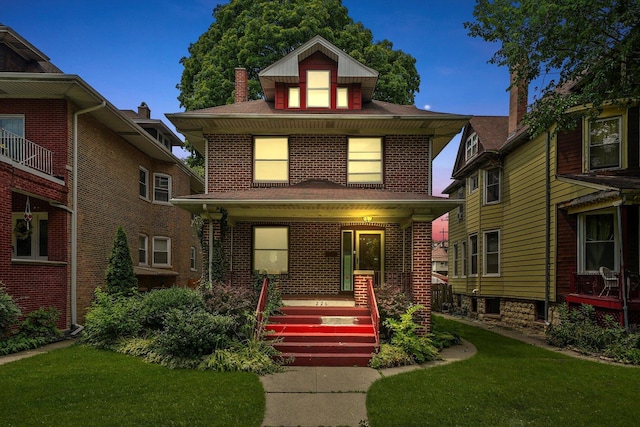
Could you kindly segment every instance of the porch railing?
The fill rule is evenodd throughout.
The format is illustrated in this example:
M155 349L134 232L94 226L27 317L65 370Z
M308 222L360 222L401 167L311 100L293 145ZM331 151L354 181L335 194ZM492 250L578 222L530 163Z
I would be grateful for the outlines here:
M264 316L264 312L266 307L268 296L268 291L269 279L265 276L262 286L256 310L256 328L255 333L256 337L258 337L263 326Z
M598 272L586 272L580 273L573 271L570 276L569 291L571 294L586 295L591 295L596 297L600 297L605 285L603 278ZM640 297L640 278L638 274L630 271L625 271L624 278L626 285L622 287L622 277L618 274L618 288L605 297L611 298L624 299L620 290L625 289L627 293L627 298L634 299Z
M369 279L367 286L367 295L368 305L371 312L372 319L375 335L377 345L380 341L379 337L380 333L380 317L372 279Z
M49 175L53 175L53 156L51 151L20 136L10 132L0 127L0 156L9 158L15 162L29 167Z

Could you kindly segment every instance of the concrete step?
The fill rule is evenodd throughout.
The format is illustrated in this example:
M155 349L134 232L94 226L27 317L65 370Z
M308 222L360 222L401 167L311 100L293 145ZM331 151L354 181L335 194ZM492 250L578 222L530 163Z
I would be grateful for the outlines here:
M265 335L267 339L281 339L285 342L334 342L338 343L342 342L359 343L366 343L375 344L376 340L374 334L370 333L353 333L311 334L308 332L292 332L286 331L284 332L276 332Z
M364 353L372 354L375 351L376 347L375 343L343 342L281 342L273 345L278 350L284 353L302 353L325 354L330 354L339 353L343 354Z
M285 306L293 306L316 307L355 307L355 301L351 299L300 299L286 298L282 300L282 301Z
M355 333L360 334L364 333L375 334L374 328L372 324L362 325L342 325L320 324L321 323L313 324L274 324L270 323L265 327L269 331L274 331L278 333L283 332L297 332L313 334L323 334L346 333Z
M294 359L291 365L296 366L352 366L367 367L371 357L371 353L350 353L346 354L324 353L283 353L278 357L288 358L292 357Z
M284 306L286 307L281 307L280 312L286 315L307 315L330 316L370 316L370 310L366 307L327 307L305 306Z
M301 315L293 314L287 315L278 315L269 317L269 323L276 324L317 324L340 325L372 324L371 316L322 316L310 314L311 315L299 314Z

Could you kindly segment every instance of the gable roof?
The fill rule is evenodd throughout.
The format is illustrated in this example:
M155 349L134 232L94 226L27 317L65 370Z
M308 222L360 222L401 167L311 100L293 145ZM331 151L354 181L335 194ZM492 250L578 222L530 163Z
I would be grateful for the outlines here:
M363 102L371 101L378 77L378 72L357 61L318 34L311 39L294 50L278 61L270 65L259 73L259 77L266 101L274 101L276 82L293 83L299 83L299 63L318 51L338 63L338 84L361 83L362 95Z

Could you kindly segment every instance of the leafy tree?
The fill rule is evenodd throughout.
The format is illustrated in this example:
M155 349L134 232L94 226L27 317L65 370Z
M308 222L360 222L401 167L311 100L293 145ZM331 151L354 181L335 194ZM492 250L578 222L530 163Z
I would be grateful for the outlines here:
M480 37L489 42L497 42L501 45L489 62L508 67L515 75L514 85L526 84L537 79L542 83L534 89L539 92L524 120L530 127L530 133L537 134L557 123L559 129L572 128L581 117L597 115L604 103L611 101L615 104L626 105L627 99L640 96L640 28L640 2L635 0L478 0L473 13L477 22L465 22L465 26L472 37ZM570 110L577 106L586 106L580 111Z
M349 17L347 8L343 6L341 0L232 0L227 4L215 6L213 13L214 21L206 32L188 48L190 56L181 59L184 69L179 87L180 93L178 100L187 111L232 103L234 99L234 70L238 67L247 68L249 76L249 99L258 99L262 96L258 73L316 35L320 35L357 60L374 69L380 73L374 99L400 104L414 104L414 94L419 90L420 79L415 66L415 57L395 49L389 40L374 42L372 32ZM192 154L194 148L187 144ZM199 162L191 162L192 166Z
M111 295L129 296L134 295L137 291L138 282L133 270L133 264L126 234L122 226L119 226L116 233L106 272L106 282L105 291Z

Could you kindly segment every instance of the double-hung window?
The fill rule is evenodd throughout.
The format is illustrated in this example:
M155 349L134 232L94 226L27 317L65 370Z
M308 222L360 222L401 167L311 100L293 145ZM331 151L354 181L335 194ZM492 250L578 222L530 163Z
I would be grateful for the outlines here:
M289 150L287 137L254 137L254 182L285 183L289 181Z
M13 230L12 237L12 258L17 259L48 260L48 212L35 212L31 214L31 221L26 222L24 213L12 213L12 226Z
M148 254L148 236L140 233L139 237L138 254L139 259L138 261L139 265L149 265Z
M469 268L470 266L469 275L472 276L477 276L478 272L478 234L473 234L469 236Z
M197 259L196 254L197 254L196 249L193 245L190 249L190 270L192 271L196 271L197 267L196 260Z
M25 158L24 142L23 140L25 135L24 126L24 115L0 115L0 154L11 158L17 161L23 161Z
M307 73L307 108L330 108L330 70L309 70Z
M348 143L348 156L347 179L348 183L370 183L368 184L382 183L382 175L383 171L382 162L382 138L378 137L369 137L365 138L349 138Z
M616 223L614 213L599 213L597 214L586 214L579 216L579 228L580 226L579 240L580 262L582 271L598 271L601 265L615 271L618 270L617 261L617 254L615 237Z
M621 117L613 117L609 118L599 119L589 122L589 129L588 144L589 150L589 170L608 169L621 167Z
M500 203L500 188L501 172L500 168L491 168L493 169L486 170L484 176L484 204Z
M147 169L140 167L139 170L139 196L145 200L149 200L149 173Z
M168 203L171 198L171 176L164 174L154 173L154 202L163 203Z
M346 87L338 87L336 90L336 108L343 109L345 109L349 107L348 102L348 88Z
M461 277L466 277L468 274L468 256L469 256L467 252L467 242L463 241L461 243L461 254L462 266Z
M153 266L162 267L171 267L171 239L168 237L163 237L155 236L153 239Z
M454 243L452 249L453 249L452 256L453 272L452 276L454 277L458 277L459 271L459 258L458 247L458 243Z
M477 133L474 132L474 133L469 136L466 141L465 148L465 161L467 161L475 156L478 152L478 138Z
M300 108L300 88L298 87L289 87L288 90L288 108Z
M253 270L260 272L266 272L270 274L283 274L288 272L288 249L289 238L288 236L289 228L284 226L256 226L253 230L253 243L254 249L253 258Z
M483 233L483 272L485 276L498 275L500 274L500 233L497 229L493 231L487 231Z
M467 182L468 192L470 195L478 189L478 172L467 178Z

